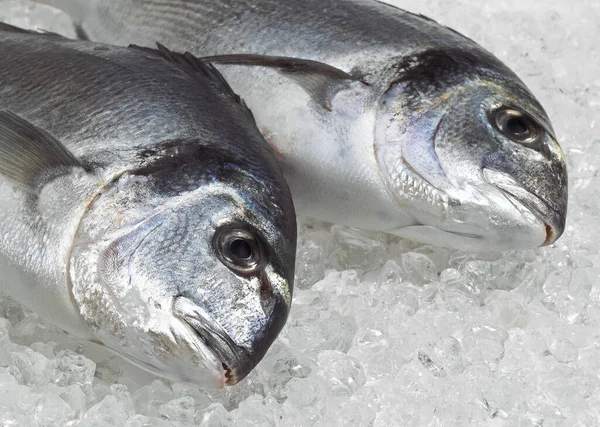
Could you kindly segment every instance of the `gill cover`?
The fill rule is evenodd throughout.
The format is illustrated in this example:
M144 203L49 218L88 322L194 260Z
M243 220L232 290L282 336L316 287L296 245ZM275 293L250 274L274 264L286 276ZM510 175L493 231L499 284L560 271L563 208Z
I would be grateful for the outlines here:
M501 63L489 54L478 56L462 51L428 51L410 57L399 64L393 81L381 99L377 117L375 148L380 169L388 190L401 208L411 213L415 220L415 225L390 231L420 241L453 247L503 250L538 246L554 242L564 231L567 202L567 178L564 157L545 112L523 83ZM518 132L535 134L535 142ZM507 125L517 132L507 132ZM515 119L516 110L522 115Z
M280 209L267 191L258 190L253 178L219 157L202 171L195 163L177 168L151 167L136 175L124 174L97 196L82 219L72 251L69 269L73 299L84 322L102 344L121 354L139 366L164 377L209 385L234 384L245 377L262 358L284 325L290 309L295 249L295 224L282 231L278 222L269 216Z

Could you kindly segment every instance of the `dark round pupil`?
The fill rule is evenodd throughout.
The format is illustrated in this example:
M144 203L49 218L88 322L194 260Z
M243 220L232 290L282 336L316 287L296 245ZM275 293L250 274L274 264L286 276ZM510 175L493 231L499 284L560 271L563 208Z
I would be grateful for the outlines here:
M506 123L507 130L511 133L515 135L520 135L528 133L529 129L528 123L523 118L519 117L511 117Z
M230 250L233 255L239 259L249 259L252 255L252 248L249 242L245 240L241 239L234 239L230 244Z

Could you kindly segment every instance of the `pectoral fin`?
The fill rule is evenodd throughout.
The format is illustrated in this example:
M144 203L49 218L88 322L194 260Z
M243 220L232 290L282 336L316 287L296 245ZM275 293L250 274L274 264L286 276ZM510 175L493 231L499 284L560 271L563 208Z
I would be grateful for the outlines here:
M352 82L361 81L361 79L351 75L342 70L321 62L297 58L287 57L246 54L232 55L222 55L212 56L201 58L205 61L217 64L225 64L245 66L255 66L271 68L291 78L298 84L310 95L312 99L326 109L331 111L331 100L338 90L345 88Z
M83 167L81 164L63 144L47 132L15 114L8 111L0 111L0 173L30 190L37 190L41 184L49 177L61 172L66 168Z

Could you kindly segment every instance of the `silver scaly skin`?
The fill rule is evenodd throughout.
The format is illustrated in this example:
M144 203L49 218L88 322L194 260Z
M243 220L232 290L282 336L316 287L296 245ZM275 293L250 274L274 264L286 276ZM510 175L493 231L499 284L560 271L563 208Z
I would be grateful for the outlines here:
M296 222L291 196L276 159L256 127L251 114L214 68L189 55L181 55L164 49L126 48L65 39L58 35L36 34L0 24L0 267L5 275L0 288L33 310L72 333L108 347L143 368L163 377L211 386L231 385L245 377L263 356L286 322L292 295L296 245Z
M427 18L372 0L37 0L55 5L72 15L81 32L92 39L117 44L137 43L151 46L156 40L200 56L230 55L212 59L236 91L245 98L255 114L260 129L276 151L290 186L298 213L358 227L384 231L424 242L459 248L497 250L534 247L553 243L564 231L567 206L567 175L564 157L545 111L519 78L491 54L466 37ZM326 63L339 73L310 64L291 65L289 57ZM247 54L288 57L262 60Z

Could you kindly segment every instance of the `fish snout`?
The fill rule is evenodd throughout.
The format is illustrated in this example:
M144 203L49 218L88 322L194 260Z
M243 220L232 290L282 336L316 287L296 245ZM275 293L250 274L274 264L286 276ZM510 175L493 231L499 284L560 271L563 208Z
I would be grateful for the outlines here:
M546 201L508 174L489 169L484 169L484 176L487 181L503 193L512 203L516 202L533 214L544 225L545 239L541 246L545 246L553 244L563 233L565 229L567 208L566 197L557 197L557 200Z
M221 364L222 370L221 384L227 386L234 385L246 377L262 359L281 330L287 318L288 311L285 303L275 296L267 297L273 301L269 304L272 308L269 313L257 318L246 319L234 312L230 313L232 317L238 316L240 322L258 325L243 343L236 343L235 332L230 333L205 310L186 297L181 296L176 298L173 306L174 314L192 329L198 340L214 354Z

